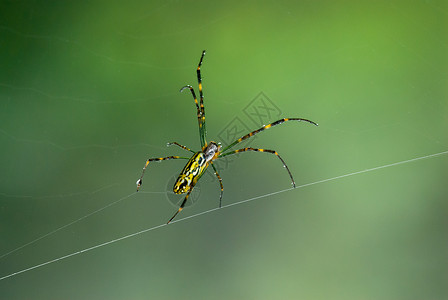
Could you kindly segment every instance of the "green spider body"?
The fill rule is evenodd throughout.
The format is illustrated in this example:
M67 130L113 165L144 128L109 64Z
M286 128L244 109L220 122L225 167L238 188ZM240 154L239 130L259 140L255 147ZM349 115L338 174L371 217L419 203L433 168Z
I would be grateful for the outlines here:
M277 156L284 166L290 177L293 188L295 184L292 174L284 161L276 151L272 150L248 147L235 150L231 150L234 146L247 139L263 131L288 121L304 121L317 126L317 123L306 119L298 118L284 118L264 126L247 134L242 136L222 149L221 145L212 141L207 144L206 137L205 111L203 101L202 80L200 70L205 53L205 49L202 53L197 69L197 76L199 92L199 101L192 86L188 85L184 86L180 91L189 89L193 97L196 107L200 141L202 150L198 152L193 151L187 147L175 142L168 143L167 146L176 145L194 154L191 158L178 156L171 156L155 158L149 158L144 165L141 177L137 181L137 192L141 186L144 173L150 162L154 162L175 159L187 159L187 163L179 175L174 185L173 190L176 194L186 194L177 212L171 217L167 223L170 223L183 208L190 194L193 190L196 184L208 167L211 165L218 180L220 187L219 207L221 207L223 191L224 190L222 180L215 167L213 161L227 156L250 151L269 153Z
M173 192L177 194L182 194L186 193L190 190L192 186L194 186L205 171L207 169L208 165L205 160L205 155L201 152L196 152L190 159L182 171L179 175L175 183L173 188Z
M213 142L209 142L211 143L203 150L205 151L196 152L189 160L178 177L175 183L173 188L173 192L177 194L183 194L188 192L192 189L203 174L209 165L211 160L215 159L219 152L220 146Z

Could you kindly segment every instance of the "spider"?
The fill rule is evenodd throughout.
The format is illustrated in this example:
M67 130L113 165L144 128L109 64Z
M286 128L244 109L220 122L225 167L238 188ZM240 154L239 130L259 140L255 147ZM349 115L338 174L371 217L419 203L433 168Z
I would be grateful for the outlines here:
M301 118L284 118L264 126L241 137L224 148L218 143L211 141L207 144L206 137L205 111L203 101L204 98L202 89L201 66L206 52L205 49L202 53L197 69L197 76L200 101L198 102L193 86L187 85L181 88L180 93L189 88L196 106L201 147L201 151L196 152L176 142L167 143L167 146L175 145L185 150L193 153L192 158L177 156L170 156L158 158L149 158L144 165L141 177L137 181L137 193L141 187L144 174L150 162L177 159L186 159L188 161L178 177L173 188L173 192L177 194L186 194L179 208L172 217L168 220L167 225L171 222L184 207L190 195L196 184L208 167L211 165L220 185L220 190L219 207L222 207L223 185L222 180L213 163L216 160L226 156L249 151L263 152L272 154L278 157L289 174L293 187L296 187L295 182L291 173L285 162L275 150L262 149L249 147L230 151L234 146L243 141L265 130L288 121L304 121L317 126L318 124L312 121Z

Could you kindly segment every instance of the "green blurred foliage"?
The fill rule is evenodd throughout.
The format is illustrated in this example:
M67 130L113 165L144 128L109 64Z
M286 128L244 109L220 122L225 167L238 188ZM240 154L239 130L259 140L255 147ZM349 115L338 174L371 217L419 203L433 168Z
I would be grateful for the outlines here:
M91 2L32 2L0 1L0 167L0 277L166 222L176 209L167 198L167 182L181 170L185 161L171 161L149 166L141 193L131 196L146 158L185 154L181 149L164 147L173 140L198 150L199 144L195 107L190 94L177 92L185 84L196 86L196 68L202 49L208 50L202 67L209 141L217 139L236 116L251 130L259 128L243 111L261 91L288 117L305 117L320 123L318 128L302 123L281 125L257 136L251 146L277 150L285 160L299 185L317 183L290 191L269 195L290 188L288 175L274 156L258 153L242 154L220 172L224 182L224 205L264 195L261 199L216 211L89 251L0 281L1 299L448 299L447 186L447 154L319 183L319 181L447 150L448 108L447 72L448 68L448 7L445 1L283 1L183 2L179 1ZM218 207L219 184L209 176L201 179L199 200L182 212L180 218ZM6 254L32 241L36 241L10 254Z

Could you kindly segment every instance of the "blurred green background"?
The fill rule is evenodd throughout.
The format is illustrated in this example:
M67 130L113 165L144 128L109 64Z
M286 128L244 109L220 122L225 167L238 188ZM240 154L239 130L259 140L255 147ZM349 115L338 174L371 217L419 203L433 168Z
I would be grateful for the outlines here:
M236 116L251 130L259 128L243 111L261 91L288 117L304 117L318 122L320 126L287 123L256 136L251 146L278 150L301 185L448 150L448 6L446 1L240 1L211 3L207 1L47 2L0 1L0 230L0 277L166 222L176 209L165 195L168 180L179 173L186 161L170 161L150 166L140 194L132 194L146 158L189 154L178 147L166 148L166 142L176 141L199 150L196 110L189 93L179 94L178 89L187 83L196 86L196 68L202 49L208 50L202 67L209 140L218 140L218 136ZM225 205L264 195L268 195L250 202L218 210L83 253L0 281L0 299L448 299L448 217L448 154L368 172L272 195L290 187L289 177L274 156L247 152L222 169ZM180 214L179 219L217 207L219 192L216 182L205 176L201 182L199 199Z

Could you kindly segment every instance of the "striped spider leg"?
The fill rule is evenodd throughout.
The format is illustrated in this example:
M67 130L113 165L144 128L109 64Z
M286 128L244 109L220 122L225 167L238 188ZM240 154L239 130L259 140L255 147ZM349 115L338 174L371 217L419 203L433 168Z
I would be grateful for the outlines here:
M172 217L168 220L167 224L169 224L177 215L180 211L182 211L190 195L193 190L194 186L194 183L191 187L191 188L187 193L181 204L179 208Z
M176 145L185 150L189 151L193 153L197 153L196 152L192 150L187 147L180 144L176 142L171 142L166 144L168 145L166 146Z
M220 191L219 208L223 207L222 206L223 187L222 180L213 163L213 161L210 162L210 163L214 171L214 173L217 177L219 182L221 191Z
M265 130L288 121L304 121L312 124L318 127L318 124L312 121L306 119L300 118L283 118L260 128L247 134L236 140L223 149L219 154L218 158L249 151L263 152L273 154L277 156L281 160L291 179L293 187L296 188L295 182L291 173L288 167L285 162L275 150L262 149L249 147L244 148L228 152L230 149L239 143Z
M203 123L203 113L201 109L200 108L195 92L192 86L190 85L186 85L180 89L180 92L184 92L182 91L188 88L188 90L189 88L194 99L195 105L196 103L197 112L198 126L199 130L199 134L201 146L202 147L206 144L205 137L205 135Z
M146 170L150 162L154 161L158 162L166 160L177 159L188 159L186 160L190 159L186 157L174 156L167 156L169 157L155 158L151 158L147 160L143 169L141 177L137 180L136 185L137 183L137 192L138 192L140 187L142 184L142 180Z
M295 182L291 173L288 167L285 162L275 150L262 149L258 148L257 148L248 147L244 148L225 153L226 154L222 154L218 157L224 157L230 155L236 154L249 151L264 152L270 153L275 155L280 159L287 171L291 179L293 187L295 188L296 187Z
M206 133L205 114L205 110L203 102L204 96L203 97L201 70L202 62L206 52L207 51L203 50L197 69L197 76L199 91L200 98L200 102L198 102L194 89L191 85L187 85L181 88L180 92L188 88L191 92L197 109L197 114L200 140L202 150L207 145L206 138Z

